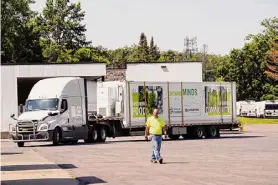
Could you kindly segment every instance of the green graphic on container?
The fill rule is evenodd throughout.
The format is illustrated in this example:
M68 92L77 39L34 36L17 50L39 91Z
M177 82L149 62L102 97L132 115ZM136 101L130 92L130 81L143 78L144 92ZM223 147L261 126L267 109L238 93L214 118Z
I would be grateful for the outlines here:
M151 116L154 107L157 107L159 111L159 115L163 113L163 94L162 87L160 86L146 86L146 102L145 99L144 86L138 86L138 91L132 93L133 113L133 117L136 118L140 118L145 117L145 111L147 115L147 117Z
M209 116L219 116L224 115L222 116L229 115L230 115L231 111L231 107L230 103L231 97L231 93L228 89L227 87L219 86L206 86L205 89L205 109Z
M169 92L169 95L172 96L181 96L182 93L183 96L197 96L198 94L198 89L194 88L190 89L183 89L181 94L181 92L182 91L177 91Z

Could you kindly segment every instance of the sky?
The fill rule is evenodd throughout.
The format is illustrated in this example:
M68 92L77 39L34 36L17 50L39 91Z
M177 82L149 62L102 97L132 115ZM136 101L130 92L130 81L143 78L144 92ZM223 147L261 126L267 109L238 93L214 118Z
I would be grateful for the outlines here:
M87 32L87 39L92 41L93 46L100 45L107 48L113 49L138 43L141 32L144 32L149 41L152 35L155 42L162 51L171 49L181 51L184 49L184 38L188 37L191 38L197 36L198 49L200 50L204 44L208 44L208 53L220 54L223 55L228 54L232 48L241 48L244 44L246 35L259 33L262 29L260 24L263 19L278 16L278 0L181 0L80 0L82 9L86 12L84 23L86 24ZM36 0L35 4L31 6L33 10L41 12L45 5L46 0ZM77 2L77 0L71 0L71 2Z

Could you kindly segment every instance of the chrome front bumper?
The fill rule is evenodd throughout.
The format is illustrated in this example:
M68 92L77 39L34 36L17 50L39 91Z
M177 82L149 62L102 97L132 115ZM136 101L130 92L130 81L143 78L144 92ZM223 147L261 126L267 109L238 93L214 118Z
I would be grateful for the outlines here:
M14 130L10 128L14 125L10 124L9 127L10 132L9 133L9 139L14 141L15 142L28 142L45 141L50 141L52 138L52 131L37 131L37 128L35 124L34 123L32 129L30 126L29 124L28 128L30 129L31 128L31 132L30 130L26 131L25 131L21 125L20 129L21 128L20 130L18 125L15 126Z
M10 132L9 135L9 139L14 141L15 142L27 142L44 141L50 141L50 139L51 137L49 132L38 132L34 134L36 135L32 134L20 133Z

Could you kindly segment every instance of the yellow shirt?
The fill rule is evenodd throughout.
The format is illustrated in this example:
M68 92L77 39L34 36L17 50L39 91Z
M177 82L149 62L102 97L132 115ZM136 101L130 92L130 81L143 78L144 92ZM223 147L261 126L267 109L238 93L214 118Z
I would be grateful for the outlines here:
M146 121L146 126L150 128L150 134L156 135L160 135L162 134L162 130L165 125L165 123L163 119L158 116L156 119L153 115L152 117L148 118L147 123Z

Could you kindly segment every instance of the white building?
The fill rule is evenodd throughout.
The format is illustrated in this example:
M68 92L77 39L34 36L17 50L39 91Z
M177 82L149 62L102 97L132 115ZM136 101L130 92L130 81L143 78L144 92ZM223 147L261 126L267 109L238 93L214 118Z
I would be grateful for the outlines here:
M170 62L168 63L128 63L127 65L126 76L126 80L131 81L145 81L168 82L202 82L202 63L200 62Z
M104 79L106 75L106 65L101 63L80 63L76 64L46 64L24 65L2 65L1 70L1 137L6 139L9 128L9 124L13 121L10 117L11 114L15 114L16 118L19 112L17 107L21 104L24 104L33 85L41 79L50 77L73 76L77 76L84 77L91 80L100 78ZM150 81L163 82L167 81L188 82L202 82L202 62L181 62L183 63L174 62L172 63L128 63L126 69L122 70L122 72L115 70L118 74L120 78L125 78L129 81ZM109 72L109 75L113 77L114 74Z

